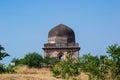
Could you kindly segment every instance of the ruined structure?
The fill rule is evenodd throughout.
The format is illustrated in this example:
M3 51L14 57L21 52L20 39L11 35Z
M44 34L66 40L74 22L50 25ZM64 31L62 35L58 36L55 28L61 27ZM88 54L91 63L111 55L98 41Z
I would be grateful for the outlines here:
M78 43L76 43L75 39L75 35L74 31L70 28L63 24L60 24L58 25L49 31L48 38L48 43L45 43L44 46L43 51L44 49L44 56L50 55L48 56L52 57L56 57L61 60L61 59L65 59L67 54L69 54L69 52L72 52L74 57L77 58L79 57L79 52L80 48Z

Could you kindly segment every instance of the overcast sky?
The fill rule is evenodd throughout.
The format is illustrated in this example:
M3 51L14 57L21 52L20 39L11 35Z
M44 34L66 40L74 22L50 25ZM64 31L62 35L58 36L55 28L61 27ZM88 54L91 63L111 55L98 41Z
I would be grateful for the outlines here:
M24 57L26 53L33 52L37 52L42 55L44 54L42 48L45 42L46 43L47 43L48 35L49 30L55 26L62 23L68 26L74 30L76 37L76 42L78 42L81 48L80 52L80 56L87 53L91 53L93 55L106 55L106 48L110 45L116 43L120 45L120 0L0 0L0 44L4 47L5 47L7 54L8 52L11 56L4 59L3 63L7 64L10 63L11 59L15 57L16 58L20 58Z

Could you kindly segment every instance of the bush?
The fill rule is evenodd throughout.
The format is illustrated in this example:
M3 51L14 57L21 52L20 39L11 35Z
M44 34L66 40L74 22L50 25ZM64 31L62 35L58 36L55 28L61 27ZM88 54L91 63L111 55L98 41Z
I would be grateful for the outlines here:
M21 61L21 59L15 58L13 58L11 62L15 64L15 66L20 65L18 64L22 64Z
M48 65L50 65L50 59L51 59L49 55L47 56L45 56L43 61L48 68Z
M52 71L55 77L59 77L59 76L63 78L68 79L71 77L73 77L79 74L78 69L78 65L77 67L76 63L71 63L68 61L63 61L59 62L59 63L54 66L56 67L53 67Z
M37 68L41 67L42 62L43 64L43 60L42 56L35 52L31 53L30 53L25 56L24 59L22 59L21 63L27 65L29 66L27 67L33 67Z
M73 80L74 76L80 75L79 74L78 67L79 69L78 62L77 63L76 59L73 59L75 58L71 56L73 56L72 53L70 53L66 56L69 56L65 58L67 59L63 61L61 61L54 66L53 66L52 70L53 74L53 76L58 77L60 77L64 79L68 79L72 78Z
M14 73L15 71L14 70L14 66L9 64L7 68L6 67L6 72L9 73Z
M0 63L0 74L5 72L5 68L4 64Z
M52 67L60 61L55 57L51 57L48 55L44 57L44 62L47 67L50 66L48 67Z

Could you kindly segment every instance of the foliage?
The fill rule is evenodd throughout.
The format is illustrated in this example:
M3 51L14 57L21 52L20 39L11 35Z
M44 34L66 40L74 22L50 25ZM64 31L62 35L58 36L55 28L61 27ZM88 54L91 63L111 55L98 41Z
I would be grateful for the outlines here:
M49 55L48 55L44 57L44 60L43 60L47 67L48 67L49 64L50 66L50 59L51 59Z
M9 64L7 68L6 67L6 72L9 73L14 73L15 72L14 67L14 65Z
M110 46L107 48L107 53L108 53L110 57L109 57L102 55L98 56L100 57L96 56L93 56L89 54L84 55L80 58L79 63L79 67L80 65L81 70L89 75L90 80L111 80L109 79L115 80L119 80L120 78L120 46L119 46L115 44Z
M1 60L6 57L9 56L10 56L10 55L3 51L5 51L5 48L0 45L0 60Z
M8 56L10 56L10 55L3 51L5 51L5 48L0 45L0 61L4 58ZM4 73L5 72L5 68L4 64L0 63L0 73Z
M0 63L0 74L3 73L5 73L5 68L4 64Z
M108 53L111 58L112 56L112 59L120 64L120 46L119 46L116 44L110 46L108 46L107 51L107 53Z
M31 53L29 53L25 55L25 57L20 59L16 58L13 58L11 62L16 64L15 65L15 66L22 65L27 65L29 67L33 67L37 68L41 67L42 62L43 64L43 59L41 55L35 52Z
M62 61L57 64L55 66L52 70L55 77L60 76L60 77L69 79L70 77L75 76L79 74L77 65L75 63L71 63L68 61Z
M77 62L74 62L73 58L71 56L73 56L70 53L68 53L69 55L68 55L69 57L67 57L67 59L63 61L61 61L55 65L52 69L53 74L55 77L60 77L65 79L69 79L79 74L79 72L78 72L78 65L77 65ZM71 58L71 59L70 58ZM72 60L71 59L72 59Z
M107 52L112 59L111 58L111 62L115 63L114 64L114 66L112 63L111 67L113 69L112 72L113 78L116 78L120 76L120 46L116 45L118 44L114 44L110 46L108 46L107 51Z
M22 64L22 60L17 58L13 58L11 62L16 64L14 65L16 66L20 64Z
M42 56L35 52L31 53L30 53L26 55L22 60L21 58L22 61L20 62L24 62L22 63L29 66L27 67L34 67L38 68L41 67L42 62L43 64L43 60Z
M79 60L75 59L72 52L68 53L67 57L66 55L66 60L60 61L58 61L58 59L54 57L46 56L43 60L42 56L35 52L31 53L28 53L25 57L20 59L16 58L13 58L12 63L15 63L15 66L22 64L24 65L28 65L28 67L33 67L37 68L41 67L42 63L45 63L48 68L48 66L52 67L52 71L54 76L56 77L60 77L66 79L73 79L73 77L78 75L79 73L80 75L79 69L85 73L88 74L89 78L89 80L119 80L120 78L120 46L119 46L116 44L110 46L108 46L107 51L107 52L109 55L110 56L102 55L98 56L94 56L90 54L86 54L80 57ZM0 63L0 73L5 73L5 72L9 73L13 73L14 71L14 66L9 64L7 68L5 68L4 64ZM1 60L5 57L10 55L3 51L6 50L0 44L0 60Z
M55 57L51 57L49 63L50 61L50 66L53 67L60 61Z
M107 56L100 55L102 56L99 57L97 56L93 56L89 54L86 54L85 56L84 54L82 58L80 58L80 66L81 70L82 70L90 76L88 77L92 80L96 79L99 80L105 80L105 76L104 76L106 72L107 65L105 65L105 62L107 58L108 60Z
M50 55L48 55L44 57L44 61L42 61L46 64L47 68L48 66L51 67L52 67L60 61L55 57L50 57Z

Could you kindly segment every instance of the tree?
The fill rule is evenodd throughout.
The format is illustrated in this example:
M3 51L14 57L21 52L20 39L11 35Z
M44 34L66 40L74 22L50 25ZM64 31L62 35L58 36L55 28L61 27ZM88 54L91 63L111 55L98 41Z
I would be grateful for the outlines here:
M114 67L113 72L111 73L116 73L112 76L115 78L119 76L120 78L120 46L116 45L118 44L114 44L109 46L108 45L107 52L112 59L112 62L115 64L110 67Z
M5 68L4 64L0 63L0 74L5 72Z
M24 59L22 59L25 65L28 65L28 67L33 67L37 68L41 67L41 64L43 63L43 59L42 56L35 52L31 53L30 53L25 56Z
M14 65L9 64L6 68L6 72L9 73L14 73L15 72L14 67Z
M107 56L101 55L99 57L97 56L93 56L89 54L85 54L87 55L83 55L83 57L81 57L79 63L81 70L87 74L88 74L89 78L89 80L97 80L95 79L100 80L106 80L109 79L105 76L107 75L108 76L109 67L108 64L109 66L108 61L109 60Z
M5 48L0 45L0 60L1 60L6 57L9 56L10 56L10 55L3 51L5 51Z
M21 62L22 60L17 58L13 58L11 62L15 64L16 67L18 65L23 63Z
M120 46L116 45L118 44L114 44L110 46L109 45L107 49L107 53L108 53L110 57L112 57L113 60L119 63L120 63Z
M80 68L89 75L89 78L94 79L95 78L98 73L99 75L97 68L98 70L98 66L99 62L97 61L99 61L97 56L93 56L89 54L85 54L87 55L83 55L82 61L84 61L80 63L84 65L80 65Z
M0 61L4 58L8 56L11 56L5 52L4 53L5 49L6 48L2 47L2 45L0 45ZM4 64L0 63L0 73L1 73L5 72L5 68Z

